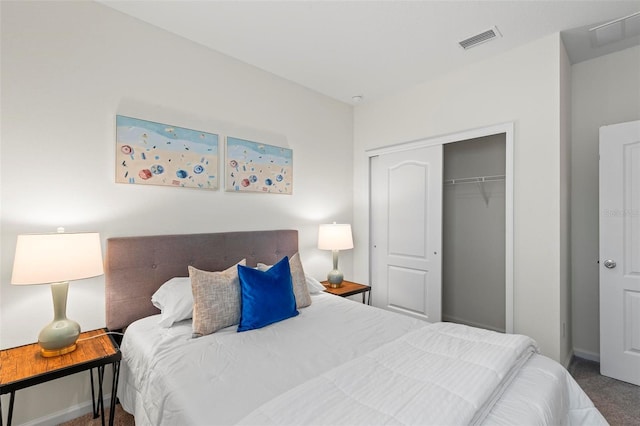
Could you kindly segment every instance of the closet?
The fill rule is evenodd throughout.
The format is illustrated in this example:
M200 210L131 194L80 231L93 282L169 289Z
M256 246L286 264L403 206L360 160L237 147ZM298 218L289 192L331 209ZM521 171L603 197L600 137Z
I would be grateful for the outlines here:
M445 320L505 332L513 332L513 123L508 123L455 134L372 150L368 152L370 164L370 283L372 287L372 303L378 307L433 322Z
M498 134L470 140L445 144L443 148L443 181L442 260L442 320L505 332L505 134Z

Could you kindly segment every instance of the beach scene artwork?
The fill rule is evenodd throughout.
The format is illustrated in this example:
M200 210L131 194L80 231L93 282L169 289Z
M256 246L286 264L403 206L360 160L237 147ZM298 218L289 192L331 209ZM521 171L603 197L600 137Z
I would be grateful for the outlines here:
M196 130L117 115L116 120L116 182L120 183L169 186L217 190L219 186L218 165L218 135Z
M292 149L279 147L226 136L225 181L225 190L239 192L256 192L282 194L291 194L293 187L293 178Z

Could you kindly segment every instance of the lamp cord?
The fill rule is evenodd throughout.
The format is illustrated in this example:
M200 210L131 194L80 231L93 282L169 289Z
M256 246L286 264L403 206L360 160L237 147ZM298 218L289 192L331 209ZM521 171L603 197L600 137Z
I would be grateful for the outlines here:
M110 332L106 332L96 335L77 340L78 342L96 338L106 335L111 334L115 335L119 335L124 336L124 333L116 332L108 331Z

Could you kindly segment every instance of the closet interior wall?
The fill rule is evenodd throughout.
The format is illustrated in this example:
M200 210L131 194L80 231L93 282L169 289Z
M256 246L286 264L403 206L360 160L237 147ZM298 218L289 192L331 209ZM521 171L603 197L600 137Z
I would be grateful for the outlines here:
M444 158L443 221L442 316L444 320L505 332L505 170L506 144L505 133L480 138L445 144L443 154Z

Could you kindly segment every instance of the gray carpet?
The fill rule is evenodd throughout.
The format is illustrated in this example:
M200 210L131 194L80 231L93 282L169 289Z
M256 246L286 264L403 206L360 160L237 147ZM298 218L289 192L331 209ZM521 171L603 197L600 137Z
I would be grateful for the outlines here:
M612 426L629 425L640 426L640 387L600 375L599 368L599 363L574 357L568 369L571 374L607 420Z
M102 419L98 418L94 419L92 413L85 415L61 424L60 426L102 426ZM114 426L135 426L134 417L123 410L120 404L116 405L114 420ZM105 415L105 424L108 425L109 416L108 409Z
M569 371L603 415L612 426L640 425L640 387L599 375L599 363L574 357L569 367ZM134 417L123 411L119 404L116 408L115 426L135 426ZM97 426L101 424L101 419L94 419L90 414L65 423L64 426Z

